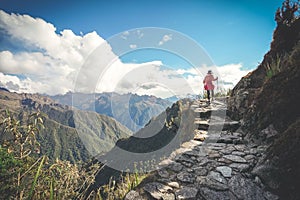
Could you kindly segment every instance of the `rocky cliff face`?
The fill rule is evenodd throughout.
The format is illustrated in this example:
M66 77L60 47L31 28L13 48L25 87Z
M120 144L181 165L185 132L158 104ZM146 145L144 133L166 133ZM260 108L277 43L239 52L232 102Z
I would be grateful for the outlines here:
M244 77L240 81L233 90L231 95L228 100L228 107L230 116L236 119L242 121L242 127L245 133L245 138L256 144L267 144L269 147L252 172L257 174L271 189L283 199L297 199L300 195L299 184L300 186L300 155L299 146L300 142L299 133L299 117L300 110L298 105L300 101L300 96L299 92L300 80L300 20L296 15L293 20L288 23L279 22L274 34L270 50L265 56L263 61L256 70Z
M252 106L257 96L262 93L261 89L264 87L267 82L272 82L268 76L269 70L272 65L276 68L278 67L280 71L276 76L288 76L286 75L281 75L281 73L285 73L292 70L299 64L297 60L299 55L299 49L298 45L300 37L299 33L300 31L300 20L296 19L292 24L288 25L279 24L274 32L273 39L270 51L265 55L263 60L261 64L257 68L257 69L242 78L239 82L234 88L229 99L229 111L231 112L231 116L237 119L241 119L248 112L248 108ZM294 58L289 58L292 56Z
M170 155L174 150L178 149L183 142L193 139L195 126L194 121L195 113L190 108L192 101L188 99L184 99L175 103L158 116L150 121L147 125L132 136L118 141L113 149L105 155L96 158L101 162L106 161L106 165L97 175L95 184L91 187L94 189L102 185L107 184L110 178L114 176L118 178L121 172L129 170L135 171L137 169L142 169L145 171L153 171L161 160ZM141 156L134 157L138 155Z
M0 90L0 121L5 117L5 110L9 110L11 112L20 120L26 119L29 114L39 110L43 113L45 118L44 122L45 128L36 136L41 145L41 153L47 155L51 158L59 158L63 160L68 160L73 162L80 161L87 161L93 155L106 152L110 150L114 146L116 141L120 139L131 135L131 131L112 118L100 115L96 113L84 111L77 111L68 106L59 104L48 97L35 94L20 94L14 93L4 90Z
M226 103L218 99L209 105L203 100L195 100L189 108L195 112L194 124L198 128L194 130L194 139L184 143L177 149L170 154L170 156L160 162L155 172L143 180L141 184L126 194L125 200L133 200L138 199L142 200L151 199L159 200L163 199L176 200L174 199L205 200L236 200L240 199L247 200L279 200L278 196L272 193L265 185L257 175L252 172L259 159L264 153L266 149L266 145L249 145L247 141L243 137L242 131L238 129L239 123L230 119L225 115L226 111ZM201 139L200 135L204 136L205 140Z

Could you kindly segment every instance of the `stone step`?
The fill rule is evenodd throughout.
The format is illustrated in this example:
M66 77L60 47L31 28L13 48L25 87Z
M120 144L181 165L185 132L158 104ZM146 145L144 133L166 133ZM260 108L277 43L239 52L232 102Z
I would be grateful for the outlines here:
M201 141L202 142L206 139L206 135L195 135L193 139L197 141Z
M222 122L210 122L203 120L198 120L193 123L197 125L197 129L199 130L203 130L208 131L208 130L213 131L235 131L239 128L240 124L240 123L236 121Z
M202 107L198 107L193 109L195 113L196 112L197 113L211 111L208 109L206 109Z
M227 136L225 137L220 137L217 141L217 143L234 144L243 144L247 143L240 137L232 136Z
M220 138L220 134L216 133L212 134L208 134L205 140L204 139L204 143L217 143Z
M279 200L277 196L266 190L259 178L260 177L251 178L251 169L257 162L259 154L257 146L248 146L243 139L243 133L236 131L240 126L240 122L231 120L226 115L226 108L225 104L226 98L221 99L223 100L213 102L210 106L206 104L205 100L196 100L192 106L196 114L194 124L199 127L194 132L194 139L184 143L179 148L172 152L170 156L159 164L161 168L156 173L156 179L144 184L140 190L133 190L128 193L125 198L126 200L141 199L139 200L150 199L167 199L171 200L180 199L236 199Z
M198 118L196 118L196 121L195 119L194 124L196 124L199 125L197 124L209 125L209 124L208 120L202 120Z
M225 118L226 116L227 109L225 108L220 109L216 110L208 109L198 108L194 110L196 117L198 117L208 119L213 116L218 117Z
M195 134L193 139L197 141L204 141L207 137L207 131L195 130L194 133Z

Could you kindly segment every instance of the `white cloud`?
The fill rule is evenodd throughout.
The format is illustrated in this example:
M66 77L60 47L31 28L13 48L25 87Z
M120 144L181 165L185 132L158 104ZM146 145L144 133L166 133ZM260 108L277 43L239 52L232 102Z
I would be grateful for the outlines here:
M15 39L19 39L24 42L28 42L30 45L34 45L40 48L45 48L46 46L48 50L53 49L60 43L59 38L55 33L56 29L52 24L48 23L43 20L38 18L34 19L28 15L22 15L12 14L10 15L1 10L0 11L0 28L3 29L11 36Z
M140 64L126 64L120 65L119 60L108 67L108 68L100 79L97 89L98 92L103 91L112 91L120 93L126 93L131 92L139 94L155 95L161 97L167 97L175 95L183 95L189 93L195 93L193 89L190 84L191 80L196 82L194 77L188 77L192 80L187 79L183 76L178 73L175 69L166 69L161 61L156 61ZM199 82L193 85L199 86Z
M130 35L129 31L125 31L121 34L121 38L125 40L127 40L127 37Z
M158 45L160 46L169 41L172 40L172 34L167 34L169 35L164 35L162 39L159 41Z
M30 51L15 52L8 50L0 51L0 84L12 91L20 92L56 94L74 91L75 86L76 91L89 92L108 92L113 91L122 93L133 92L140 94L151 94L163 97L193 93L198 94L202 91L202 87L203 74L194 68L186 69L177 69L166 68L161 61L154 61L140 64L130 63L122 63L120 59L114 54L110 45L95 32L77 35L70 30L64 30L56 34L56 27L38 18L33 18L27 15L8 14L0 10L0 30L4 30L3 33L8 35L12 41L21 45L26 45ZM242 70L242 64L231 64L226 66L215 67L215 74L219 76L222 81L235 83L248 72ZM170 33L169 35L164 35L159 44L160 46L173 39ZM127 31L120 35L125 38L129 37L129 32ZM128 46L133 49L138 47L135 43ZM143 38L143 33L138 30L137 34ZM209 68L201 67L205 71Z
M231 86L230 84L224 85L224 87L229 88L233 88L243 76L247 75L251 70L243 70L242 67L243 67L241 63L237 64L228 64L223 66L217 67L217 69L221 77L221 80L225 82L226 83L231 83Z
M225 89L225 90L233 88L243 76L247 75L251 70L243 70L242 67L243 67L241 63L237 63L239 64L228 64L221 66L202 66L199 72L199 70L195 68L185 69L179 69L178 68L177 73L186 77L188 82L197 94L198 93L202 93L203 91L203 86L202 82L205 75L208 70L212 70L214 76L219 78L218 81L215 81L216 89Z
M34 49L41 51L45 51L45 54L57 59L60 59L65 62L72 65L75 64L80 64L83 62L83 58L87 56L92 50L105 41L95 32L92 32L82 36L75 35L71 30L64 30L57 34L56 29L52 24L48 23L43 20L39 18L32 18L31 16L27 15L8 14L1 10L0 11L0 28L4 30L13 40L22 42L22 44L30 46Z
M141 30L137 30L136 32L138 36L139 40L140 39L144 36L144 34Z
M128 46L132 49L138 48L137 47L137 45L136 44L132 44Z
M36 93L37 91L41 93L51 94L53 90L57 91L59 93L64 93L68 91L69 90L65 90L65 87L58 87L54 85L56 84L50 84L46 82L36 81L34 81L29 78L25 78L25 79L12 75L7 75L0 72L0 81L2 86L9 89L9 90L20 93L24 92L25 93ZM67 82L64 83L64 80L60 80L59 84L67 84Z
M55 94L68 91L73 89L74 77L81 67L89 54L97 47L101 44L105 44L105 42L95 31L81 36L76 35L70 30L64 30L57 34L56 29L52 24L48 23L41 19L32 17L27 15L9 14L0 9L0 30L2 30L2 34L7 34L13 42L23 46L27 46L30 50L26 52L13 52L8 50L0 52L0 72L8 74L22 74L29 79L17 81L13 76L6 76L6 78L12 78L13 83L20 84L21 92L37 92L42 93ZM107 51L112 51L109 46ZM27 91L23 86L27 85ZM5 81L0 79L2 83ZM34 87L38 85L40 87Z

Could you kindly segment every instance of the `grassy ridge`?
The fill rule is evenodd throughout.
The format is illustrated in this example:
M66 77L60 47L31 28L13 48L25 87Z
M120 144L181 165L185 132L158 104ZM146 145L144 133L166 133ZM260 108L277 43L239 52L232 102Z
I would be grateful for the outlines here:
M64 106L56 103L52 100L50 98L38 95L11 93L0 89L0 119L3 119L5 114L5 110L9 110L14 115L16 119L24 122L31 113L39 111L44 114L44 123L45 129L41 130L40 134L37 136L37 140L40 141L42 154L49 156L50 159L55 159L57 158L70 161L74 163L78 161L86 161L90 159L92 155L105 153L111 149L117 140L131 135L131 132L125 127L110 117L100 115L92 112L82 111L77 111L68 106ZM2 135L0 135L0 140L1 142Z

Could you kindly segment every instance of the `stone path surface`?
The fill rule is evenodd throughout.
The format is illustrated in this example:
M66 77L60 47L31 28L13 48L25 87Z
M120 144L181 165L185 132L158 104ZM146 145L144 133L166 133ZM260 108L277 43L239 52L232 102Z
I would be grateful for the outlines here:
M198 128L195 132L194 140L182 144L181 148L173 152L169 158L160 163L160 168L155 175L155 181L147 183L138 191L130 191L125 198L127 200L149 199L176 200L184 200L182 199L195 200L275 200L280 198L268 191L259 178L250 172L257 162L258 158L262 155L265 150L266 146L249 146L243 138L242 132L238 128L240 123L230 120L226 115L226 105L220 101L216 101L209 106L204 100L197 100L192 106L197 115L195 119Z

